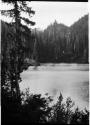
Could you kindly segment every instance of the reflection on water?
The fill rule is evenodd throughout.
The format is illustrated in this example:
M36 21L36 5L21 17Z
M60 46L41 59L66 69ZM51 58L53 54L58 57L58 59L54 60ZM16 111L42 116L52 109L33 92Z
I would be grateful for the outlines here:
M20 84L21 90L23 90L28 87L30 88L31 92L36 93L41 93L43 94L48 93L55 98L56 98L60 91L63 94L64 98L69 97L70 97L74 100L76 105L79 105L80 108L88 107L89 99L89 68L88 64L55 64L49 63L51 64L42 64L36 68L35 67L35 70L33 66L29 67L27 71L25 71L21 74L22 80L22 82Z

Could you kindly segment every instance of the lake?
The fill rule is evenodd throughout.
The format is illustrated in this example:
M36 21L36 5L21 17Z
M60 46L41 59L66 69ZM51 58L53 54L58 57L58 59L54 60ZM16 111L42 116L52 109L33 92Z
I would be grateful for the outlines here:
M38 93L44 95L46 93L47 93L55 98L53 99L56 100L60 92L61 92L64 98L71 97L74 102L75 100L75 105L82 109L86 107L87 109L89 106L89 65L87 64L65 64L63 63L59 64L47 63L45 64L41 64L41 65L37 67L31 66L27 69L29 70L24 71L21 74L22 82L20 84L20 89L24 91L25 89L29 87L31 92L34 93Z

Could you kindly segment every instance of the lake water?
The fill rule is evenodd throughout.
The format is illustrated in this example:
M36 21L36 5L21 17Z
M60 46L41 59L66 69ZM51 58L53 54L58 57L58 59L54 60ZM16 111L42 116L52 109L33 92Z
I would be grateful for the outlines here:
M87 64L57 64L49 63L47 64L40 64L42 65L37 67L31 66L27 69L29 70L24 71L21 74L22 82L20 83L20 87L24 92L25 88L27 88L29 87L31 92L35 93L39 93L43 95L43 94L47 93L52 96L55 98L53 99L57 99L58 94L61 92L64 98L71 97L74 102L75 100L76 107L78 104L79 108L81 108L82 109L86 107L87 109L89 106L89 65Z

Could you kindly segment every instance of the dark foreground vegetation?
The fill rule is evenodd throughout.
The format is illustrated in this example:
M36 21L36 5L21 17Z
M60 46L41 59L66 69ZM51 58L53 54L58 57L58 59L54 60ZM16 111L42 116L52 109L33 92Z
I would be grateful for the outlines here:
M55 21L53 32L54 36L50 35L52 30L48 31L49 30L45 30L44 35L45 35L42 39L43 34L42 31L39 35L35 30L35 34L30 32L32 31L26 26L30 24L32 25L36 24L30 20L29 19L29 18L22 17L20 13L23 11L23 12L27 13L31 18L31 15L35 13L32 9L28 6L26 1L7 1L8 3L13 5L13 9L9 10L3 10L1 13L14 19L14 22L10 23L10 24L3 22L2 21L1 41L2 45L1 50L2 53L1 58L1 102L2 110L1 108L2 116L1 122L5 125L9 123L10 124L19 123L19 125L25 123L31 124L32 123L40 123L57 124L89 124L89 113L87 109L80 111L78 107L73 111L72 109L74 105L73 100L72 102L71 98L67 98L66 102L63 102L63 97L61 92L59 98L58 96L58 100L54 106L50 107L50 103L54 100L49 96L43 97L39 94L31 94L29 90L26 90L26 93L21 92L20 89L19 84L21 81L20 73L28 67L28 60L32 59L32 62L36 65L38 64L35 62L46 62L51 61L56 62L67 61L73 57L73 62L75 59L77 63L80 59L80 62L88 63L88 29L87 30L88 23L84 23L88 21L88 16L86 16L81 19L83 21L79 21L80 25L77 22L79 28L79 31L75 24L73 29L73 25L71 28L72 32L71 31L66 33L67 35L63 34L62 30L66 32L65 26L62 25L62 27L59 32L58 30L57 32L57 28L56 28L58 24ZM26 24L27 25L23 25L21 22L22 19ZM58 33L62 34L61 36L57 35ZM82 28L79 27L82 23ZM69 35L69 33L74 35ZM70 41L72 38L72 42ZM52 27L53 29L53 26L49 26ZM63 38L60 37L63 36Z
M39 124L43 123L54 124L82 124L89 125L89 113L87 109L81 110L80 111L78 107L74 110L73 111L74 103L69 96L66 100L66 102L63 102L63 97L61 93L60 94L59 98L58 96L58 101L52 106L50 106L50 103L54 100L49 96L43 97L39 94L35 94L35 95L29 93L28 89L26 92L27 93L21 93L20 96L20 100L17 100L13 95L11 98L10 93L11 92L6 92L3 88L2 93L2 123L7 124L19 123L21 124L25 123L26 124L30 124L30 123L34 124L38 123Z

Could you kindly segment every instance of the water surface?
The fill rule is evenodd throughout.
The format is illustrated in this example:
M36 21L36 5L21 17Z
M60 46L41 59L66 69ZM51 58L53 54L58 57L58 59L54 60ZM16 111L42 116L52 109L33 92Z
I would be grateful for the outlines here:
M29 70L24 71L21 75L22 79L22 82L20 83L20 87L24 92L25 88L27 88L29 87L31 92L35 93L39 93L43 94L47 93L55 98L57 98L57 96L60 92L62 93L64 98L71 97L73 101L74 100L76 105L77 105L81 108L88 108L89 104L89 65L87 64L57 64L49 63L47 64L40 64L42 65L37 67L31 66L27 69Z

